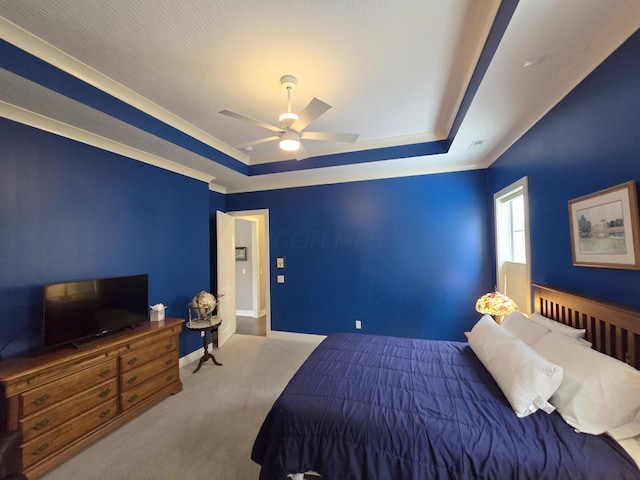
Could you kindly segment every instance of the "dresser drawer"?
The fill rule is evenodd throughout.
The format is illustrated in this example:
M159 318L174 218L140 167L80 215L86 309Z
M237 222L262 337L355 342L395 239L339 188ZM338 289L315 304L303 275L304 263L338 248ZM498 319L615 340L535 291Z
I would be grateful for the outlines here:
M143 338L142 338L128 342L120 351L120 355L123 355L129 352L153 343L162 342L162 337L177 336L181 331L181 325L175 325L170 328L163 330L147 335Z
M19 421L20 429L22 433L23 442L26 442L58 426L84 412L112 398L117 397L117 377L110 380L68 399L23 419Z
M21 417L25 417L41 410L67 398L71 397L85 390L117 376L117 360L115 358L78 372L74 376L69 376L30 390L20 395Z
M5 390L5 395L10 396L29 389L37 387L51 381L70 375L75 375L76 372L100 362L111 358L115 360L118 354L117 347L94 355L87 356L70 361L26 375L18 381L7 386Z
M148 362L143 364L139 367L131 370L121 375L120 380L120 384L121 392L124 392L138 385L139 385L163 371L179 363L177 353L175 350L161 357L156 359L152 362Z
M121 374L129 371L137 367L177 349L177 337L173 335L158 339L158 342L122 355L120 358L120 370Z
M129 390L121 395L121 409L124 411L136 405L147 398L171 384L179 381L179 369L177 364L169 369L164 371L141 384Z
M26 469L50 455L103 424L116 417L118 413L117 404L117 399L112 399L97 407L81 415L38 437L31 441L24 443L22 447L23 469Z

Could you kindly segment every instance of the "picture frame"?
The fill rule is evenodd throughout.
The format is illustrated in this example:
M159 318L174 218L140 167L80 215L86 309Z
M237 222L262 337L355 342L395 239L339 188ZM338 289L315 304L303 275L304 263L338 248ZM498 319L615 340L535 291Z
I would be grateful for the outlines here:
M235 247L235 260L238 261L246 261L247 259L247 247Z
M638 200L636 182L631 181L568 201L573 265L580 266L640 270L640 241Z

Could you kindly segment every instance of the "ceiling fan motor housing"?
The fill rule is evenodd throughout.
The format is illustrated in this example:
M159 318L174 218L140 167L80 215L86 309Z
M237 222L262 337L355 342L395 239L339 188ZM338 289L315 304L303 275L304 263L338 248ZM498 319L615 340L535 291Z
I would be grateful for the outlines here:
M288 89L292 90L296 87L297 83L297 79L295 76L291 75L285 75L281 77L280 81L281 85L284 90L288 90Z

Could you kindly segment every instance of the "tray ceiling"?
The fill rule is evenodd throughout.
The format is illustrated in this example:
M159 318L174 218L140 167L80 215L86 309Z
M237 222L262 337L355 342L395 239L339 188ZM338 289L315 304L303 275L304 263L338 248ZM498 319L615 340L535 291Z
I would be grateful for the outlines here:
M0 76L0 115L209 182L215 191L234 192L487 167L640 26L640 4L634 0L527 0L513 1L483 0L322 1L304 0L247 1L203 0L186 2L49 0L0 0L0 29L4 42ZM315 121L308 130L360 134L355 145L311 140L303 142L311 157L297 162L271 142L254 146L250 152L238 146L274 133L217 113L226 109L276 125L278 115L286 110L287 98L278 81L285 73L297 76L298 84L292 95L292 110L299 113L314 96L333 106Z

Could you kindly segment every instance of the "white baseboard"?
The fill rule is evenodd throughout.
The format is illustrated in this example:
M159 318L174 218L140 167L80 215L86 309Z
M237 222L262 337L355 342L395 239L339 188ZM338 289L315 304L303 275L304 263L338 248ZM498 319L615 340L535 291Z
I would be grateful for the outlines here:
M183 368L185 366L198 360L203 357L204 353L204 348L200 346L200 348L184 356L179 359L179 368Z
M256 318L255 316L255 312L252 310L236 310L236 316L246 316Z
M278 331L272 330L267 332L267 337L271 338L289 340L310 342L313 343L319 343L326 338L326 335L309 334L290 332Z

